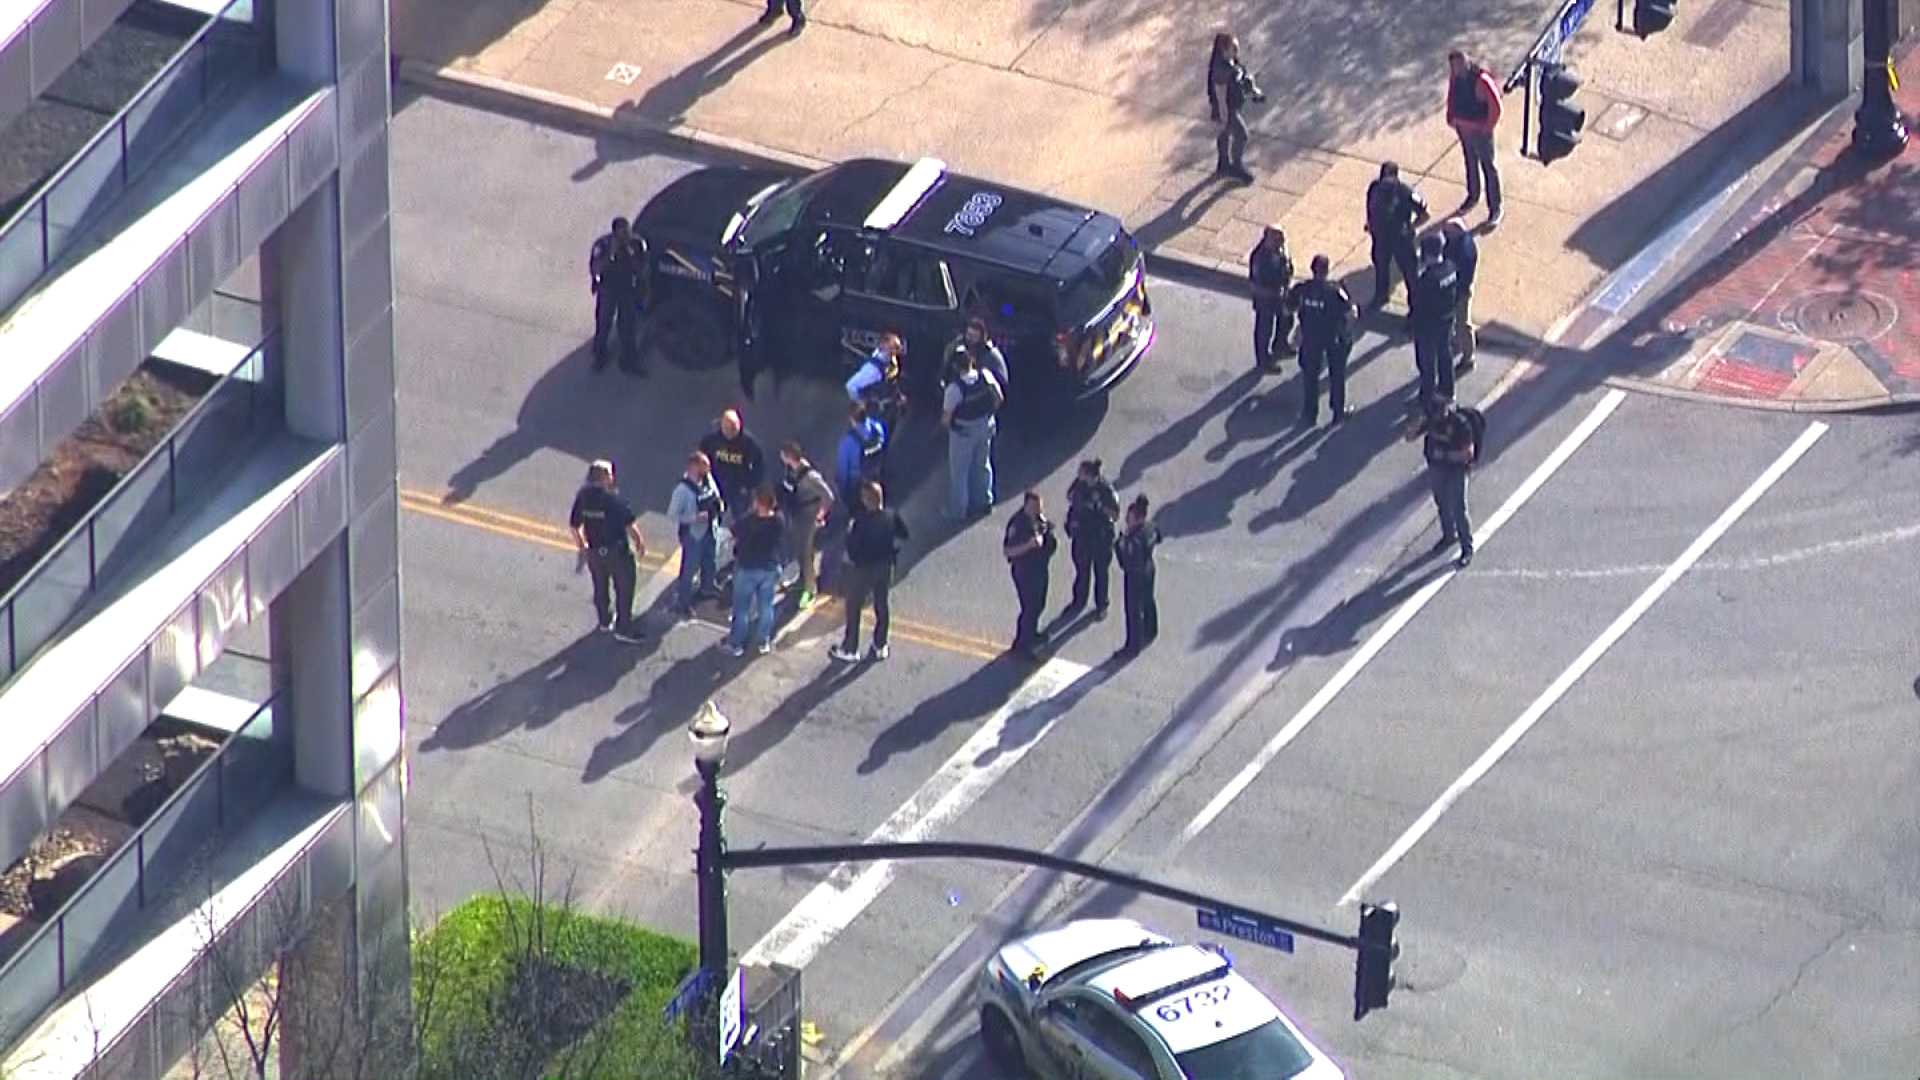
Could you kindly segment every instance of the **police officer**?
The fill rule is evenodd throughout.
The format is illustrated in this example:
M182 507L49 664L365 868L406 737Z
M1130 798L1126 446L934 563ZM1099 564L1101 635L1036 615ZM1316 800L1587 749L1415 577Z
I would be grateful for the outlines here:
M585 482L575 495L569 514L569 525L591 577L598 630L626 643L636 643L643 639L633 614L637 558L646 551L634 511L615 486L612 462L598 459L590 464Z
M1311 261L1311 277L1293 287L1288 302L1298 313L1300 329L1300 363L1303 380L1302 421L1309 426L1317 423L1320 377L1324 370L1327 380L1331 423L1338 424L1346 417L1346 369L1352 346L1351 320L1356 314L1355 305L1343 284L1330 279L1330 260L1325 254L1316 254Z
M1156 570L1154 552L1161 539L1160 530L1150 521L1150 504L1146 495L1140 495L1128 506L1125 529L1116 542L1116 555L1123 574L1123 607L1126 636L1120 653L1124 656L1134 655L1150 644L1158 635L1157 605L1155 597Z
M889 432L883 422L869 413L865 407L857 403L850 407L848 428L838 444L836 455L836 478L841 492L857 492L864 481L885 482Z
M1403 279L1411 283L1415 271L1414 258L1414 231L1429 218L1429 210L1419 195L1400 178L1397 163L1389 161L1381 165L1378 178L1370 185L1366 194L1366 229L1371 238L1371 259L1374 271L1374 291L1368 306L1375 311L1384 307L1392 292L1390 270L1397 266Z
M709 458L713 478L719 489L731 522L749 512L754 492L765 484L767 465L763 449L756 438L746 429L740 411L729 409L722 412L711 429L699 442L698 449Z
M1454 389L1452 341L1459 305L1459 279L1454 267L1444 257L1444 240L1437 234L1429 233L1420 240L1420 267L1410 287L1408 325L1412 334L1419 381L1419 396L1423 399L1437 390L1451 399Z
M978 316L969 318L961 334L948 345L942 369L942 387L956 380L960 371L958 359L960 352L971 353L977 369L989 372L999 381L1003 394L1008 389L1010 375L1004 354L992 339L985 318Z
M945 391L943 402L943 425L949 430L949 515L958 521L989 512L994 502L993 471L991 454L997 414L1005 400L997 380L989 373L978 369L970 353L962 352L957 358L959 376Z
M1098 458L1082 460L1068 490L1065 529L1070 541L1070 554L1075 573L1070 601L1062 615L1071 616L1084 609L1091 593L1096 620L1106 617L1110 600L1110 573L1120 509L1115 490L1102 474L1103 464Z
M1250 253L1248 260L1248 282L1254 310L1254 368L1262 371L1278 358L1294 354L1288 342L1293 329L1294 315L1288 304L1287 292L1292 283L1294 267L1287 249L1284 233L1278 226L1270 225L1264 229L1260 240Z
M1215 36L1208 66L1207 91L1211 118L1222 125L1216 137L1217 159L1216 173L1250 184L1255 179L1244 163L1244 152L1250 135L1242 113L1247 101L1262 102L1266 97L1242 62L1238 39L1230 33L1219 33Z
M850 400L865 406L868 413L883 422L890 432L896 428L908 409L908 400L902 379L900 360L905 345L897 333L888 332L883 334L867 358L846 381L845 388Z
M609 338L617 338L621 369L635 375L645 375L641 336L640 312L650 305L651 279L645 241L631 232L627 218L615 217L608 233L594 241L589 256L590 287L595 297L595 329L592 346L594 372L604 371L609 359Z
M1454 404L1451 393L1437 391L1425 399L1407 429L1405 439L1424 438L1423 451L1442 535L1430 552L1436 556L1456 544L1459 550L1454 566L1463 569L1470 565L1475 550L1468 506L1468 475L1479 451L1473 426Z
M1012 651L1023 658L1037 659L1038 650L1046 641L1038 625L1047 600L1050 561L1057 552L1058 545L1051 522L1044 515L1041 495L1029 490L1024 496L1022 506L1009 520L1003 537L1003 554L1008 563L1019 604L1019 611Z
M1471 300L1478 259L1477 241L1462 219L1457 216L1449 219L1443 226L1444 257L1454 267L1458 280L1458 300L1452 336L1452 350L1457 359L1455 370L1458 375L1472 371L1476 346L1477 328L1472 321Z
M758 21L758 25L765 27L770 26L779 19L783 8L790 21L787 37L794 38L800 35L808 21L803 9L802 0L766 0L765 12Z

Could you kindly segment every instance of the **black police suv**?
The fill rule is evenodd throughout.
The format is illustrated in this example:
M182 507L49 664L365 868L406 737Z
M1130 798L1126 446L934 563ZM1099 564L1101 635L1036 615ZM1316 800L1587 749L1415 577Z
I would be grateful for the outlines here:
M736 357L749 378L760 371L803 372L844 380L889 331L903 338L903 373L922 387L938 378L943 351L973 316L983 317L1009 364L1011 398L1070 401L1100 393L1122 378L1152 345L1155 331L1140 247L1116 217L948 171L941 161L898 162L860 158L800 176L736 167L709 168L681 177L641 207L632 224L652 250L656 308L668 323L703 325L713 332L679 344L700 354L674 358L698 366Z

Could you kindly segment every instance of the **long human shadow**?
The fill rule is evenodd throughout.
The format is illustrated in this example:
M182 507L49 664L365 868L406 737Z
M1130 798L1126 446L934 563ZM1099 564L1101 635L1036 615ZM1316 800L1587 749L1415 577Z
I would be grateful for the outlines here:
M1186 490L1161 506L1155 519L1164 536L1174 538L1216 531L1231 524L1233 509L1241 499L1265 489L1285 468L1328 435L1326 426L1308 427L1298 422L1298 407L1270 403L1260 407L1288 418L1288 428L1265 445L1234 460L1214 476Z
M1009 703L1033 670L1031 664L1008 653L983 663L957 683L918 701L898 720L877 735L856 771L862 776L877 772L896 756L927 745L953 726L981 721Z
M639 645L629 645L598 634L587 634L569 643L557 653L453 709L420 744L422 751L463 750L490 743L517 730L537 731L576 708L604 697L658 647L658 635L650 636Z
M730 772L741 772L796 732L809 715L826 704L835 694L863 678L875 665L868 663L848 665L829 663L793 691L763 718L733 735L729 744L727 764Z
M1126 490L1137 484L1149 470L1176 457L1192 443L1215 417L1244 399L1261 382L1262 373L1248 369L1220 389L1208 400L1131 451L1121 463L1114 479L1115 488Z
M679 730L701 705L746 671L752 659L732 657L720 648L705 648L676 662L652 682L645 697L624 708L614 718L615 733L602 738L592 749L582 771L582 783L594 783L643 756L663 736Z
M1262 511L1248 522L1248 530L1256 534L1306 516L1359 476L1363 469L1398 441L1407 405L1398 393L1390 393L1353 412L1314 447L1314 454L1292 471L1288 488L1280 503Z

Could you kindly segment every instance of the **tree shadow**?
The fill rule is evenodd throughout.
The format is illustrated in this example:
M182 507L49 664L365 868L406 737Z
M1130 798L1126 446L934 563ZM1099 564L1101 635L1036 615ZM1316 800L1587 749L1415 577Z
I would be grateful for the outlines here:
M1256 136L1306 146L1340 147L1383 132L1398 131L1438 116L1443 108L1446 51L1460 46L1485 56L1499 74L1524 54L1552 9L1532 0L1458 0L1452 3L1355 3L1350 0L1291 0L1284 4L1237 0L1204 9L1170 9L1165 0L1106 0L1099 4L1032 3L1026 29L1069 41L1063 48L1104 61L1063 77L1091 92L1115 96L1135 110L1194 115L1197 125L1207 117L1202 81L1212 33L1220 29L1237 33L1248 65L1266 91L1271 104L1251 106L1247 119Z
M623 677L658 648L658 636L650 637L641 645L629 645L595 633L578 638L554 655L510 679L487 690L451 711L420 744L423 751L464 750L489 743L517 730L539 731L561 716L613 691Z
M413 2L391 4L390 42L393 54L438 65L460 59L476 57L547 6L547 0L477 0L456 4Z
M1008 653L982 664L961 681L916 703L913 708L877 736L857 769L859 775L870 775L883 767L894 757L928 744L949 728L983 719L1006 705L1033 672L1030 664Z
M790 40L783 34L748 22L729 39L676 73L649 86L639 98L619 104L614 111L615 123L596 136L595 156L572 174L575 182L588 180L610 165L633 160L647 153L637 141L618 135L621 118L638 118L651 125L675 126L685 121L688 111L704 97L720 89L760 57Z

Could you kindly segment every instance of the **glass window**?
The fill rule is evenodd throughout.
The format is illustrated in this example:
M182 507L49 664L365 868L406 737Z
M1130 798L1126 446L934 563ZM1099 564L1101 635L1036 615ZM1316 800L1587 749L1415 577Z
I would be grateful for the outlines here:
M944 262L936 258L912 254L882 245L876 249L863 281L856 284L849 267L848 290L892 302L924 308L951 309L956 306L949 272Z
M1105 237L1103 243L1090 254L1087 266L1066 285L1062 299L1062 315L1073 326L1083 325L1093 320L1111 305L1140 263L1140 252L1132 237L1116 229Z
M1094 1006L1084 1009L1083 1028L1096 1046L1143 1077L1156 1077L1157 1071L1149 1046L1124 1018L1118 1015L1109 1007Z
M1311 1054L1280 1019L1275 1019L1231 1038L1177 1055L1176 1060L1185 1075L1193 1080L1288 1080L1306 1070L1312 1063Z
M807 176L787 181L777 190L767 197L749 217L741 231L741 238L749 248L755 248L785 235L793 226L821 184L824 173L815 173Z

